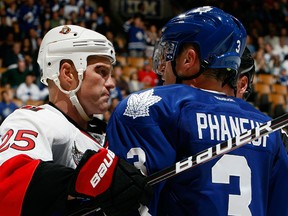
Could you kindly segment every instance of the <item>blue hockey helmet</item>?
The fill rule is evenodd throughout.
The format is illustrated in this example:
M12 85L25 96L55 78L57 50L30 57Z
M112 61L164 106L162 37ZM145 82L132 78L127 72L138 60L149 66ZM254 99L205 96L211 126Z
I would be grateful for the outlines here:
M244 27L238 19L216 7L206 6L192 9L171 19L163 28L161 37L158 44L154 47L153 62L153 70L160 75L165 62L169 61L173 61L178 54L183 44L193 44L198 47L200 54L200 59L202 67L213 68L227 68L235 70L238 70L240 63L240 58L246 45L246 39L247 35Z

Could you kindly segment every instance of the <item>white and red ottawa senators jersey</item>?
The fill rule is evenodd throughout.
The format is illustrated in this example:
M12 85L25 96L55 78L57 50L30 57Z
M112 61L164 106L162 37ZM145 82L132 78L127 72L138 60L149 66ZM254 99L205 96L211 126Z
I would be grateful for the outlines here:
M1 142L0 147L0 203L1 215L18 216L23 215L64 215L72 206L67 206L67 202L69 182L73 176L74 170L87 149L98 151L104 142L106 124L100 120L95 118L90 122L87 130L79 128L75 122L59 110L52 104L47 104L38 107L32 106L25 106L15 111L6 118L0 127ZM76 206L81 204L81 199ZM74 209L76 203L73 202Z
M0 165L14 156L21 154L25 154L35 159L39 159L43 161L53 161L58 164L73 168L76 167L83 154L88 148L97 151L102 147L92 135L85 132L72 123L72 120L69 121L67 117L56 108L49 104L46 104L38 107L30 106L25 106L17 110L5 119L0 128L0 133L2 141L0 147Z

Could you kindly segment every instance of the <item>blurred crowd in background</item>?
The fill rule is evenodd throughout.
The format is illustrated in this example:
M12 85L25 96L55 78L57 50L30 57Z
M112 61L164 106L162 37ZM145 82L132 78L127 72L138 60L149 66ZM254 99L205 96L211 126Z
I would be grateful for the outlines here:
M2 0L0 4L0 87L0 116L2 121L14 110L25 104L38 105L48 102L48 90L40 81L40 71L36 61L40 44L44 34L52 28L59 25L70 24L80 25L101 33L107 37L114 45L117 55L117 61L114 67L113 75L116 85L115 89L111 92L111 106L109 110L103 117L107 122L111 113L120 100L134 92L142 89L161 85L161 79L152 71L151 67L153 48L161 33L161 28L169 18L169 16L159 20L148 19L145 15L145 5L141 0L131 17L122 17L121 21L115 19L110 1L76 0ZM259 1L246 0L230 1L226 0L222 1L189 0L183 1L170 0L172 11L171 17L193 7L208 5L216 6L230 13L242 21L247 30L248 36L247 45L255 59L256 73L254 81L255 87L253 93L248 100L273 117L287 111L288 65L288 5L287 0L269 0ZM282 99L274 103L273 94L282 94ZM275 84L284 86L280 91L276 90ZM267 91L262 91L264 87L255 86L258 84L265 84ZM268 79L264 78L263 74L268 76Z

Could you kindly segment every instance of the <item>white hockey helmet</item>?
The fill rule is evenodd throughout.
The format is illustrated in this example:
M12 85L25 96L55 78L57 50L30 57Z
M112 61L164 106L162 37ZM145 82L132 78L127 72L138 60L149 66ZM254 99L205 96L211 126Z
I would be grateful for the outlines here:
M70 100L84 120L89 121L90 118L85 111L79 101L76 93L80 89L83 79L83 75L87 67L87 56L105 56L109 58L112 64L116 61L114 48L111 42L103 35L91 30L75 25L65 25L56 27L47 32L42 41L38 55L37 61L40 67L41 73L41 82L48 86L47 79L53 80L54 82L61 91L69 96ZM72 60L77 71L79 81L78 85L75 89L67 91L62 88L59 79L60 62L65 59Z
M87 64L87 57L92 55L105 56L109 57L112 63L116 62L115 55L115 51L113 46L111 42L104 36L92 30L84 28L80 26L74 25L62 25L64 26L59 26L52 29L45 35L42 41L39 52L37 61L40 67L41 73L41 82L47 86L47 79L53 80L58 79L59 73L60 64L61 60L66 59L72 60L78 73L82 73L86 70Z

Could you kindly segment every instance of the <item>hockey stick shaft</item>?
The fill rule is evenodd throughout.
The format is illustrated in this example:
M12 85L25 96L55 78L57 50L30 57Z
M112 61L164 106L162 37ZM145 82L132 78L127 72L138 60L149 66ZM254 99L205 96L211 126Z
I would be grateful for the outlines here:
M149 185L154 185L162 181L172 177L187 170L209 161L217 157L234 150L244 145L262 137L283 128L288 125L288 113L271 120L265 123L243 133L216 145L202 151L194 155L184 159L171 166L164 169L155 173L154 173L147 177L147 181Z

